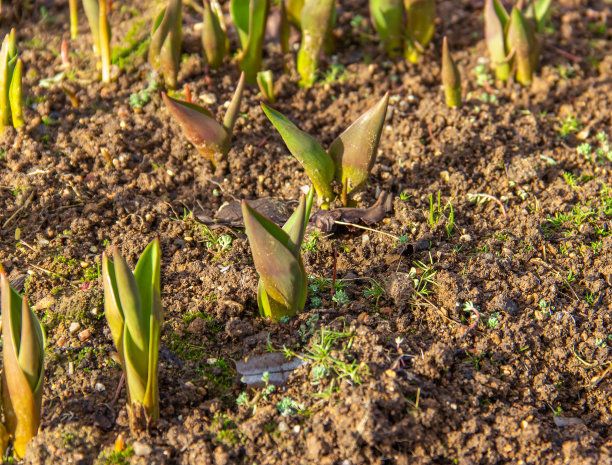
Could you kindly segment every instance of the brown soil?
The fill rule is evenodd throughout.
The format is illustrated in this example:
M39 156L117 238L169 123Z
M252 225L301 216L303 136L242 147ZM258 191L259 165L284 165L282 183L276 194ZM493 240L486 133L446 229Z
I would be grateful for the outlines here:
M336 62L346 70L309 90L297 88L295 76L281 75L284 60L275 41L266 44L266 66L276 73L277 108L327 146L338 133L389 89L392 107L381 139L380 156L359 205L371 205L381 189L394 194L394 211L370 232L354 228L319 236L303 254L309 276L331 280L336 256L337 275L349 301L338 306L322 281L301 315L279 326L260 320L255 299L257 278L245 236L240 228L212 228L213 234L232 236L231 248L222 252L196 218L212 218L223 203L243 198L277 198L294 203L308 179L260 109L257 89L247 89L224 176L217 176L184 138L155 93L140 109L130 105L130 95L147 89L149 68L141 57L131 53L117 81L105 88L97 79L85 17L81 14L79 39L69 42L72 67L64 82L81 102L75 109L59 84L41 88L39 81L61 72L59 45L68 34L68 2L35 2L34 9L0 24L2 37L15 24L26 76L26 129L0 135L0 260L12 277L27 274L25 289L47 331L46 381L41 431L28 448L25 463L124 463L161 464L300 463L341 464L612 463L612 221L611 160L579 155L575 147L585 142L600 147L595 135L603 131L612 139L612 10L608 1L564 0L554 4L551 29L546 33L541 69L532 86L478 86L476 71L486 55L482 34L482 0L440 1L436 38L418 65L390 61L377 47L366 22L351 28L356 12L367 18L367 2L340 2ZM117 245L131 265L155 235L162 241L162 298L165 311L160 367L161 419L148 435L129 435L124 389L116 403L112 403L121 373L103 315L99 255L110 244ZM255 412L235 401L243 391L251 399L259 392L240 384L233 361L274 348L306 353L320 345L323 335L329 343L327 361L338 360L335 369L313 362L297 370L285 386L260 399ZM188 83L194 96L204 96L211 109L222 113L239 75L230 60L206 78L194 25L200 18L184 6L185 42L180 84ZM439 83L439 55L443 34L447 35L463 76L466 104L460 109L445 108ZM145 36L156 9L143 2L114 1L111 19L116 47L129 30L137 39ZM113 444L120 433L131 450L113 455ZM279 413L284 398L292 399L294 408ZM436 208L431 222L430 196Z

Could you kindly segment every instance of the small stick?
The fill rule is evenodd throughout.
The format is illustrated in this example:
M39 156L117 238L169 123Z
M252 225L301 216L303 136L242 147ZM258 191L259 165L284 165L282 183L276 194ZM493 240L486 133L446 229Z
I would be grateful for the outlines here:
M432 144L436 141L435 140L433 134L432 128L431 121L428 121L427 123L429 136Z
M7 227L11 222L13 220L25 209L27 209L31 202L33 198L35 191L33 190L22 206L17 209L5 222L2 227L3 229Z
M577 62L581 62L582 60L581 58L566 51L554 46L550 47L561 55L573 61Z
M70 64L68 52L68 45L66 40L65 37L62 41L60 50L61 52L61 56L62 66L67 69L70 68Z
M257 148L259 148L263 147L263 145L267 142L268 138L268 136L266 136L261 142L257 144Z
M185 97L185 101L189 103L192 103L192 98L190 89L188 84L186 82L184 85Z
M385 235L393 238L397 240L399 239L399 237L394 235L393 234L367 227L347 222L339 221L337 220L333 223L353 227L370 231Z
M125 379L125 375L122 373L116 392L111 402L111 405L115 404L117 402L124 384Z

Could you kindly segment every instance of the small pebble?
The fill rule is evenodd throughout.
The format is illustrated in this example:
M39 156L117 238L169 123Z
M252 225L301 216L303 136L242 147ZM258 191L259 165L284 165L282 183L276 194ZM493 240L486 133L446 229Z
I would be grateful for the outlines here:
M295 434L299 434L300 430L300 426L299 425L295 425L293 428L294 435Z
M78 339L82 342L83 342L87 340L91 337L91 331L90 329L86 329L84 330L78 334Z
M460 237L460 241L463 242L470 242L471 240L471 236L468 234L464 234Z
M71 377L74 373L74 364L71 360L68 365L68 373Z
M132 444L132 447L136 456L147 456L151 454L152 450L151 446L143 442L137 441Z
M105 386L101 383L97 382L99 383L95 383L95 390L99 392L104 392L105 390Z
M281 421L278 425L278 431L281 433L287 432L289 429L288 425L283 421Z
M70 324L69 329L69 333L73 334L77 332L81 327L81 324L78 322L74 322Z

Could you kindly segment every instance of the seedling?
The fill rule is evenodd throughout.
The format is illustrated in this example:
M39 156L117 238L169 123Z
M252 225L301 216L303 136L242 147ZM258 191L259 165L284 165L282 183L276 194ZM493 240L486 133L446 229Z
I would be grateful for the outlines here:
M435 0L404 0L406 15L406 39L404 51L405 56L411 63L416 63L427 47L433 37L435 29Z
M5 425L0 425L0 447L4 454L8 441L8 434L12 437L13 449L17 458L24 457L27 442L37 434L40 422L44 376L45 338L39 321L28 305L27 298L18 294L10 285L5 272L0 265L0 278L2 325L3 357L2 390L2 403L4 411Z
M0 127L3 128L11 125L15 128L21 127L24 123L22 108L23 104L22 75L22 62L18 55L15 34L15 29L11 29L10 33L6 35L2 42L0 50Z
M107 17L107 5L105 0L83 0L83 5L88 22L92 33L93 43L93 47L95 54L99 56L101 60L102 74L102 81L106 83L110 82L110 46L111 32Z
M322 208L327 208L338 195L343 205L348 205L350 195L359 191L364 185L376 159L378 146L389 98L389 92L373 107L360 116L355 122L334 140L326 153L315 139L301 130L280 113L262 103L262 108L283 139L289 150L305 169L316 190ZM341 187L339 192L334 192L333 186L337 182Z
M255 84L257 74L261 69L263 46L265 35L265 27L269 8L269 4L268 0L231 0L230 5L230 11L235 25L237 29L242 50L240 52L238 60L240 68L246 75L246 79L249 84Z
M229 106L222 124L218 123L208 109L195 104L175 99L162 92L162 98L171 114L178 122L184 134L200 154L210 160L215 167L219 161L224 160L230 149L231 140L234 124L237 117L245 82L245 75L242 73L231 102Z
M265 99L271 104L274 104L275 100L274 89L274 80L273 75L271 69L266 71L262 71L257 73L257 83L260 90Z
M304 307L307 295L307 278L301 255L301 246L305 230L310 214L314 193L312 188L307 196L302 196L297 209L285 224L282 229L253 209L243 200L242 209L246 233L250 244L255 266L260 276L257 299L260 313L263 317L278 322L284 316L292 317Z
M460 107L462 102L461 90L461 78L458 69L449 52L447 37L445 36L443 40L442 57L442 67L441 74L442 84L444 89L446 105L449 107Z
M370 0L370 12L373 25L379 36L380 40L385 47L389 56L393 57L399 55L402 51L404 41L403 34L404 21L403 19L404 13L403 0Z
M535 2L530 2L527 8L523 13L516 5L509 16L499 0L486 0L484 12L485 24L485 38L491 59L491 65L498 79L506 81L510 75L513 65L516 71L516 81L525 86L531 83L533 74L539 63L539 57L541 50L541 40L537 34L541 31L550 11L550 0L539 0Z
M181 0L168 0L167 6L161 11L154 22L149 51L149 61L155 71L160 70L164 77L165 82L168 88L174 89L177 84L177 76L180 64L180 54L182 43L182 4Z
M224 57L228 54L229 48L229 43L222 11L219 3L215 0L203 0L204 9L203 16L202 39L205 60L211 68L216 69L220 67Z
M300 86L305 87L312 87L316 79L319 59L326 37L331 29L335 12L335 4L334 0L305 0L301 13L302 42L297 57L297 70L301 77Z
M105 253L102 259L102 272L105 314L121 363L125 377L128 391L128 412L131 431L142 430L159 417L158 364L161 324L163 320L160 291L160 266L161 250L157 238L146 247L139 260L133 274L116 247L112 253L112 262Z

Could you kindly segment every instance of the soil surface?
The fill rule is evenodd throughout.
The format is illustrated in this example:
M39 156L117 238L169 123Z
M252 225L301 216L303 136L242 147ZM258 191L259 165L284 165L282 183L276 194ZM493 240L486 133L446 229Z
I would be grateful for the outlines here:
M379 48L368 20L367 1L341 1L335 31L337 53L321 62L322 79L311 89L299 89L296 76L283 74L284 62L294 69L293 56L284 58L274 37L265 43L264 66L275 71L276 107L325 146L388 90L391 98L376 165L358 204L367 208L383 190L393 194L393 211L369 230L351 227L324 234L310 228L302 253L311 284L306 309L288 323L272 324L259 318L256 300L257 277L243 229L211 223L221 206L242 199L276 199L290 213L308 179L261 110L258 89L247 88L235 130L225 175L220 174L190 146L164 107L146 61L146 38L159 5L115 0L111 15L118 79L107 87L100 83L85 15L80 11L78 40L69 40L68 1L30 1L32 9L3 5L2 36L15 25L25 76L25 128L5 130L0 139L0 261L12 278L19 278L48 335L41 433L29 444L24 463L257 464L475 464L480 463L601 464L612 463L612 153L603 140L612 136L612 7L609 1L563 0L553 4L551 24L545 31L540 71L529 88L492 81L483 37L482 0L439 1L435 39L417 65L391 61ZM117 245L132 267L147 243L157 236L162 244L162 298L165 315L160 362L160 421L146 434L131 436L127 422L125 387L115 400L121 372L104 315L99 257L108 246ZM195 100L222 117L240 75L229 57L218 72L202 66L197 11L186 4L180 86L188 83ZM241 383L234 362L285 348L309 361L292 374L285 386L251 388ZM463 78L464 107L449 110L442 99L439 58L443 34L447 36ZM68 39L70 68L63 69L59 52L62 38ZM126 444L120 453L113 450L119 434ZM231 31L232 50L237 50L237 36Z

